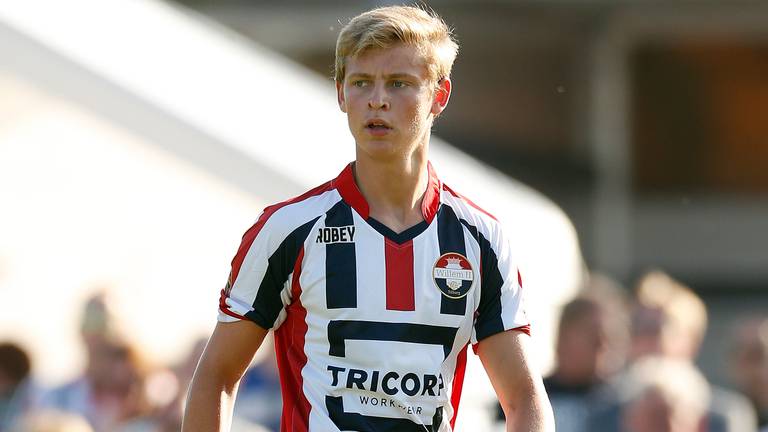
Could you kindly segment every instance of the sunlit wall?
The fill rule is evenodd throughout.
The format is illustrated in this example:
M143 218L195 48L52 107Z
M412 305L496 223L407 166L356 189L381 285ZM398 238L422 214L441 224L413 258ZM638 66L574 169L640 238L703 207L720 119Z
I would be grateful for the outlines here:
M0 291L0 337L15 340L31 350L42 380L60 381L79 370L83 359L78 345L77 324L83 300L99 289L109 291L124 329L157 361L171 362L184 354L193 339L207 333L215 322L218 288L222 286L228 274L228 260L233 256L242 235L264 204L170 155L94 113L46 93L20 78L0 74Z

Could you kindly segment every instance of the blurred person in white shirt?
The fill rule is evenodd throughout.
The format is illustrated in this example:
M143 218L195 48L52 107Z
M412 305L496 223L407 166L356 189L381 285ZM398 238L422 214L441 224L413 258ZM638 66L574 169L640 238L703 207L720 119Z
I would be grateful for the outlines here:
M631 432L703 432L708 430L707 421L707 412L710 396L710 389L706 380L693 365L683 360L659 356L647 356L635 363L624 377L623 383L626 397L622 414L622 431Z
M758 422L762 432L768 432L768 317L761 317L746 320L738 325L734 337L734 345L731 355L731 362L730 367L733 380L739 390L749 398L758 415Z

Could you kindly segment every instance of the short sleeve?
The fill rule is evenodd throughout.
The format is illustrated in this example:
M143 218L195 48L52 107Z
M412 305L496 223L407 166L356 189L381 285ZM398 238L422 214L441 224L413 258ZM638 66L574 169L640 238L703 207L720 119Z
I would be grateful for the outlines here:
M514 329L522 331L529 334L529 322L524 309L522 282L520 271L514 260L510 243L503 235L498 228L490 240L481 236L480 241L482 265L481 297L476 313L471 343L475 344L483 339L497 333Z
M278 214L273 214L266 209L254 225L244 234L239 248L232 262L230 274L225 288L221 291L218 320L224 322L248 319L265 329L277 329L284 318L284 311L291 301L290 277L303 250L304 242L314 221L309 222L294 229L282 225Z

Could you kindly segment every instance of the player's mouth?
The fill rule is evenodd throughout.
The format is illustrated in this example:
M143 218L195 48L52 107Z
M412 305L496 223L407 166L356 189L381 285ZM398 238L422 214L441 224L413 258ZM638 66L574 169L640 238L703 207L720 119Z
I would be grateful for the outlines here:
M366 122L366 126L365 127L372 135L377 136L381 136L387 134L392 128L390 124L383 120L379 119L373 119Z

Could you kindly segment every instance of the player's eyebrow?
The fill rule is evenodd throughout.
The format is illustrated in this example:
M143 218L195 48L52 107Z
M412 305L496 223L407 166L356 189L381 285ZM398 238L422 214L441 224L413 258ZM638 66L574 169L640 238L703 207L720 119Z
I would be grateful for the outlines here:
M400 72L398 73L388 74L383 77L386 79L396 79L400 78L401 79L418 80L419 78L418 76L408 73ZM365 73L352 73L348 75L349 80L353 78L359 79L374 79L374 75L369 74Z

